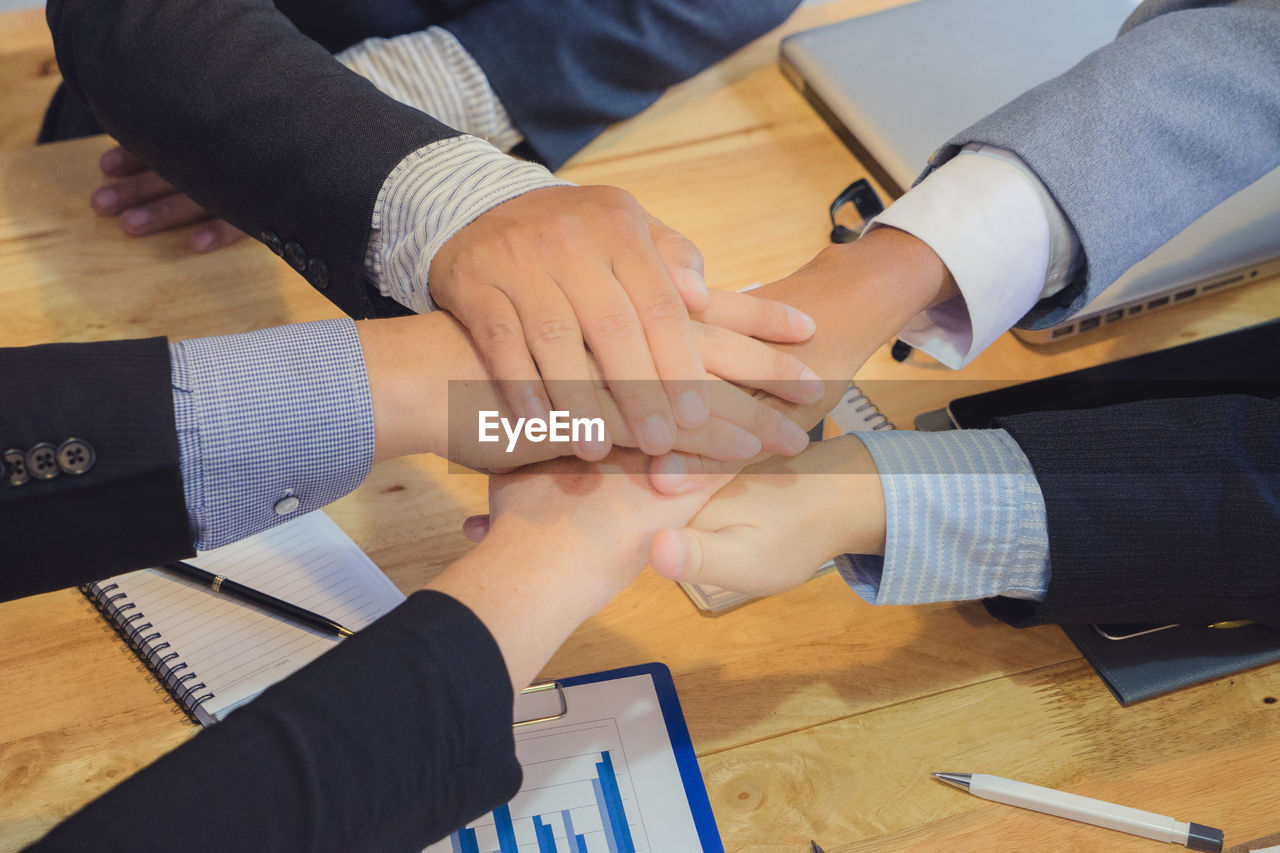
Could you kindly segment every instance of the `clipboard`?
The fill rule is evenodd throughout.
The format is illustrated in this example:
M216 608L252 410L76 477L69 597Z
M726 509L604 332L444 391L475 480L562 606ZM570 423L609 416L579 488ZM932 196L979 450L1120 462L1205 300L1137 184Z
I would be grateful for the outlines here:
M425 853L514 853L532 848L541 853L719 853L724 851L669 668L655 662L541 683L525 690L517 701L516 750L525 773L521 789L511 801L431 846Z

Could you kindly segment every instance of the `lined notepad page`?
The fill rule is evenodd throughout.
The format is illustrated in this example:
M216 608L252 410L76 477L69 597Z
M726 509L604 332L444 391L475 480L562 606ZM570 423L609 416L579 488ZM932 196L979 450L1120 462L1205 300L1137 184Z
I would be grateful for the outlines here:
M200 710L215 720L332 648L339 640L158 571L149 568L112 579L182 660L214 696L200 705ZM337 525L319 510L240 542L200 554L188 562L330 618L355 631L364 627L402 602L405 596Z

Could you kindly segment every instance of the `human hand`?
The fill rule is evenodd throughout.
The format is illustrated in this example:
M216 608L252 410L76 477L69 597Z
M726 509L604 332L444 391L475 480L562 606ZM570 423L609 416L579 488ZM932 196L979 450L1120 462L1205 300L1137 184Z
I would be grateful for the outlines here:
M501 649L516 690L526 685L570 632L622 590L645 566L649 543L657 529L685 524L727 477L703 478L692 492L678 497L661 496L651 489L645 476L646 457L635 451L615 450L604 462L591 463L565 458L490 478L490 507L494 520L486 541L431 582L430 587L452 596L467 606L487 625Z
M99 215L115 216L122 230L130 236L142 236L199 222L205 223L190 235L189 246L194 252L207 253L232 244L246 235L225 220L218 219L152 170L149 165L118 145L103 154L98 164L105 177L117 179L101 185L91 194L90 204Z
M628 428L644 453L661 454L675 446L677 428L698 429L711 417L710 393L703 380L707 371L688 312L712 308L702 273L702 256L690 242L647 213L628 193L612 187L552 187L531 191L490 209L457 233L434 255L429 274L432 297L466 326L493 376L502 384L504 395L518 415L544 418L552 407L584 417L600 417L600 403L581 380L590 379L588 346L613 394ZM781 340L802 341L812 333L812 322L800 316ZM608 441L601 447L575 449L582 458L596 458L608 450ZM722 357L715 367L728 372L732 360Z
M465 329L447 311L423 315L357 322L376 426L375 461L411 453L432 452L474 469L508 468L572 453L570 445L520 440L508 453L507 442L480 443L477 417L481 411L494 411L514 421ZM807 436L787 419L735 387L721 381L705 380L716 414L700 429L677 431L677 449L715 459L735 459L739 466L762 450L793 455L807 446ZM721 327L720 332L696 335L701 343L713 335L725 339L720 352L735 359L756 384L786 394L817 394L822 389L795 377L803 370L800 364L749 338L736 339ZM583 382L598 397L606 427L620 445L636 443L609 391ZM741 319L747 331L768 327L771 322L788 322L785 307L766 304L763 311L752 303ZM714 309L724 323L738 322L731 316L740 302L729 300Z
M803 584L825 561L841 553L883 553L885 530L885 506L879 475L863 442L851 435L815 444L798 457L787 459L775 457L748 468L714 495L685 529L665 529L654 537L649 559L656 572L673 580L712 585L752 595L769 595ZM696 483L706 482L703 474Z

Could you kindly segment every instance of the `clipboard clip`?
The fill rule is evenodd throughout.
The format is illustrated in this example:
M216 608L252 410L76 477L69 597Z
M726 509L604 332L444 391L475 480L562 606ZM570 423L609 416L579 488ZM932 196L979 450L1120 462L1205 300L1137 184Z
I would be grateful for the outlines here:
M563 686L559 681L537 682L522 690L515 701L513 728L551 721L562 718L567 715L567 703Z

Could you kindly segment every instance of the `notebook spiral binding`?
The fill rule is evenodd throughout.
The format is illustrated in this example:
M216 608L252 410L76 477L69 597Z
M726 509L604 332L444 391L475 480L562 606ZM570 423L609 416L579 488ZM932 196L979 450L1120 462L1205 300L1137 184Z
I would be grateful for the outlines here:
M851 382L842 399L829 414L830 419L845 433L857 431L877 431L895 429L894 425L864 393Z
M104 585L95 583L79 587L81 592L107 620L138 658L156 678L175 702L194 723L203 723L197 714L197 708L214 695L187 664L179 659L178 652L170 650L170 645L137 608L136 603L129 601L126 593L114 592L119 586L115 582Z

